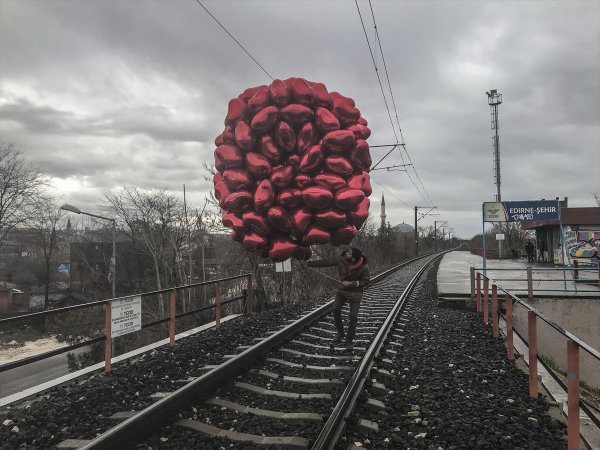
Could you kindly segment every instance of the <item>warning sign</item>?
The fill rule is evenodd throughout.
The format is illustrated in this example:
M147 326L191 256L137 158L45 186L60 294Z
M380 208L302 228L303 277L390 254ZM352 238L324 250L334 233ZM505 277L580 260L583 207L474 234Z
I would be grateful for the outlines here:
M111 301L111 313L112 317L111 334L112 338L124 335L141 329L141 296L136 296L125 299Z

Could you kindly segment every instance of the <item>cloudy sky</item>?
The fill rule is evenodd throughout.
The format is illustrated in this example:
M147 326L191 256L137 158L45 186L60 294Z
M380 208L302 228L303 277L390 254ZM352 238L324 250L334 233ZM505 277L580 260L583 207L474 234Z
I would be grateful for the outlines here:
M214 139L222 130L228 101L248 87L270 83L272 78L305 77L353 98L372 129L371 145L392 144L396 141L355 1L237 0L202 0L202 4L223 24L269 73L252 61L195 0L44 1L0 0L0 141L14 143L28 160L51 178L65 201L92 212L102 203L102 192L130 184L143 188L165 188L179 196L185 183L189 201L199 206L213 185L204 180L203 162L213 163ZM496 88L504 97L499 109L502 200L526 200L569 196L569 206L595 206L593 193L600 193L600 1L390 1L371 1L407 154L395 150L381 165L414 163L408 172L373 171L372 212L378 217L381 194L385 195L389 223L414 222L413 206L437 206L438 216L425 216L418 224L425 226L444 220L460 237L469 237L481 231L481 203L495 198L490 112L485 91ZM358 2L396 125L382 59L378 51L369 1ZM384 155L386 149L372 149L374 162Z

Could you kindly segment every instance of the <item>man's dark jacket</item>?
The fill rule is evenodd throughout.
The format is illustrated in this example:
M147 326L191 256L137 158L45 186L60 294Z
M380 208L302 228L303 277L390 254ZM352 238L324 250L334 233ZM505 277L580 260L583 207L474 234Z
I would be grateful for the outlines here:
M345 287L342 286L338 288L338 291L347 298L352 299L361 299L365 285L369 282L370 278L369 267L366 262L366 258L363 257L364 263L352 270L350 268L350 262L341 256L335 258L312 261L308 261L307 264L310 267L329 267L336 266L341 281L349 281L354 282L358 281L359 286Z

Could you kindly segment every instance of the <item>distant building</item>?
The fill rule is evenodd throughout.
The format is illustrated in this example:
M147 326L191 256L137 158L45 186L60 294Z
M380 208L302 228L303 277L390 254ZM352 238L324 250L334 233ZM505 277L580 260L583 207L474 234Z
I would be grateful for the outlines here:
M13 283L2 282L0 285L0 316L5 315L12 315L18 313L26 313L29 309L28 305L30 297L20 290L15 288Z
M392 229L397 232L402 233L414 233L414 227L410 225L403 222L403 223L393 226Z
M561 220L535 221L521 221L521 228L527 230L534 230L536 234L536 245L539 250L541 244L547 251L546 261L562 264L561 236L560 232L561 224L564 232L565 254L568 263L576 260L580 264L585 265L592 264L597 265L600 260L600 207L593 207L575 208L561 207Z

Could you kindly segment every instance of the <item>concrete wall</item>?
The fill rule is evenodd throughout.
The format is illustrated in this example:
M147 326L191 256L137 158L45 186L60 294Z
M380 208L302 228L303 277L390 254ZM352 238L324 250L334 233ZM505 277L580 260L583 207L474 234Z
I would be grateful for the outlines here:
M570 332L596 350L600 350L600 300L596 299L531 299L528 303L547 318L553 321L566 330ZM567 341L561 334L538 318L537 323L538 339L538 354L552 357L566 373L566 355ZM580 379L590 385L600 389L600 361L590 356L585 350L580 349ZM527 340L527 308L517 306L514 311L514 328Z

